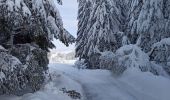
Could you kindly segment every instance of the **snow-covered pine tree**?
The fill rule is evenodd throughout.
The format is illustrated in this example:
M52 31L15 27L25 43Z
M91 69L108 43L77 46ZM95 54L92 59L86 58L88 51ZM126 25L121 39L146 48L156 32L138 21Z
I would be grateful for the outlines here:
M87 54L85 54L84 49L84 47L86 44L85 40L87 39L87 34L86 30L87 31L86 29L88 24L89 17L90 19L90 15L92 8L92 2L89 0L78 0L79 5L78 8L78 19L77 17L78 21L78 27L76 45L76 57L85 58L87 57Z
M150 50L151 50L151 46L152 44L157 42L164 38L168 37L170 36L169 32L166 31L169 30L169 25L168 27L169 21L169 17L167 17L168 15L169 1L165 0L144 0L146 1L140 0L133 0L133 1L131 4L131 8L129 14L130 12L130 19L129 26L131 39L132 43L135 43L137 40L138 39L142 40L139 44L144 51L147 52ZM166 7L166 11L165 9Z
M57 8L56 9L55 1L53 0L28 0L1 0L0 2L0 6L1 10L0 11L0 15L1 19L0 20L2 25L1 26L1 34L8 34L10 35L6 35L8 39L7 38L8 42L13 30L14 38L13 36L14 44L19 44L25 42L25 43L34 42L39 45L42 49L47 50L49 49L47 48L53 48L54 46L51 41L53 39L53 35L56 39L58 39L62 40L63 43L67 45L69 44L69 41L67 41L66 36L64 30L62 21ZM59 3L62 4L61 0L58 0ZM70 38L69 35L67 38Z
M129 17L130 21L127 23L129 23L127 27L128 27L129 39L130 39L132 43L137 43L141 47L143 51L148 52L149 52L150 60L157 64L161 65L169 74L170 70L169 72L170 69L168 65L169 50L168 39L170 36L170 19L169 15L170 9L170 1L168 0L145 0L147 1L139 0L132 0L130 9L132 9L129 12Z
M5 52L0 50L0 65L1 63L0 70L0 94L11 94L22 95L29 92L34 92L40 89L44 81L45 77L45 73L48 69L48 64L49 62L47 56L47 52L49 48L53 48L54 46L51 42L53 38L59 39L68 46L69 44L74 42L75 38L67 31L63 28L63 24L57 8L56 7L55 2L62 4L61 0L0 0L0 45L6 49ZM15 70L10 70L13 69Z
M97 57L98 54L97 53L105 51L114 51L122 44L119 44L118 45L116 36L120 29L120 22L119 18L120 18L118 14L119 14L116 10L116 6L114 6L114 2L111 0L94 0L88 1L88 0L82 4L80 4L82 2L79 2L79 24L78 32L77 47L76 54L81 58L83 58L89 61L91 66L94 67L93 65L97 66L97 62L95 63L99 57ZM89 6L90 4L92 5L87 9L85 7L83 12L83 7L83 6L87 5ZM91 57L94 56L95 56L96 54L96 57ZM80 13L82 12L85 14ZM93 63L92 61L93 58Z
M136 31L137 22L141 9L143 4L142 0L130 0L132 1L128 2L128 9L127 13L128 13L126 17L127 18L126 21L127 21L126 24L127 22L125 31L128 35L128 39L129 38L132 44L136 44L137 38L138 40L139 35Z

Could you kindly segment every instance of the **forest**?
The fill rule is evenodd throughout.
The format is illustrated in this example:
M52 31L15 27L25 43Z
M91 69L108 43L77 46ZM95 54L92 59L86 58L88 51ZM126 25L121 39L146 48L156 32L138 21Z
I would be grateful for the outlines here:
M77 18L78 22L77 37L74 36L64 27L62 18L57 7L64 5L61 0L0 0L0 100L47 100L48 94L52 96L50 100L169 100L170 84L170 0L77 0L78 5ZM58 39L67 47L75 43L75 51L69 54L61 55L59 52L57 55L53 55L50 50L54 48L59 48L52 42L54 39ZM54 61L62 62L57 59L64 61L65 64L69 60L75 60L72 65L55 63ZM49 56L54 58L51 64ZM43 93L44 97L39 96ZM14 95L16 99L10 96ZM33 95L29 95L30 92ZM109 91L105 93L104 91Z

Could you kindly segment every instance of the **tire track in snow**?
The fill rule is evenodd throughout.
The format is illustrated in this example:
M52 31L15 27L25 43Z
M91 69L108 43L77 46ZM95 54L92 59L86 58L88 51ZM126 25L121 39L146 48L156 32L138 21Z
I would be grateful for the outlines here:
M124 92L125 92L134 98L136 99L134 100L157 100L157 99L152 97L147 94L145 94L135 89L129 85L119 80L114 80L116 81L111 81L114 85Z
M77 76L81 76L82 75L76 75L76 73L74 73L74 75L69 74L65 72L65 76L66 75L72 79L73 80L79 83L79 85L80 83L83 89L83 95L85 96L84 100L137 100L134 96L129 94L127 96L127 93L122 90L120 92L120 88L116 87L118 85L116 85L109 81L101 80L99 79L101 82L93 84L86 82L80 81L83 80L87 80L85 79L81 79L81 80L77 78ZM115 95L114 96L115 92L118 92L119 90L119 93ZM96 78L97 77L91 76L92 77ZM124 98L128 97L128 99L126 99ZM124 96L125 96L126 94L126 97L121 97ZM91 81L93 80L88 80ZM82 78L84 77L80 77ZM109 91L111 92L108 92Z
M156 99L152 97L145 93L143 93L139 90L137 90L131 86L113 77L111 73L109 71L107 72L102 73L102 70L100 73L100 70L78 70L74 68L73 68L69 65L67 65L67 68L61 69L59 68L60 71L62 71L69 77L73 80L77 82L82 85L83 91L83 95L86 97L83 99L88 100L156 100Z

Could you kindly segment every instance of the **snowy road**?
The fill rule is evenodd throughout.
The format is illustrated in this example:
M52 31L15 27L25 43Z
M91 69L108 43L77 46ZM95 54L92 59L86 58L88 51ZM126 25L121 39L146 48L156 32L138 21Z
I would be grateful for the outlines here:
M51 64L49 65L52 81L47 81L45 85L41 90L34 93L29 93L19 97L17 96L10 96L8 95L0 96L0 100L76 100L71 98L68 94L64 93L60 89L65 88L68 90L74 90L79 93L81 94L81 100L170 100L170 80L167 78L160 76L156 76L148 72L145 73L138 70L139 69L131 68L124 72L122 76L115 78L109 71L105 70L88 70L86 69L80 70L73 67L72 68L73 64Z
M114 78L112 74L108 71L104 70L79 70L72 67L71 66L71 65L56 64L54 65L50 65L52 66L52 70L58 70L64 72L65 75L76 81L81 84L84 92L85 97L86 95L86 100L168 100L166 96L168 96L168 95L165 90L164 90L162 94L155 92L153 92L157 90L151 90L151 94L149 90L145 89L147 87L143 86L133 85L129 84L129 86L127 81L126 83L126 79L116 78ZM149 83L146 85L151 86L150 90L152 88L152 83ZM128 82L133 84L133 79L132 82ZM156 96L156 94L159 94L159 96ZM157 85L163 85L161 84L157 83L159 84ZM166 85L168 85L167 83ZM142 87L146 87L144 88ZM161 91L160 89L159 91ZM163 94L164 93L166 94Z

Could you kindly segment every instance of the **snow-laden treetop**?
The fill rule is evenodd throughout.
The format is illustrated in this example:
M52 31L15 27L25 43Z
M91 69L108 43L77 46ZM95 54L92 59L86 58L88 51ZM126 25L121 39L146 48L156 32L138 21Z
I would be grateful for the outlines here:
M0 0L0 20L7 24L5 27L8 29L3 31L6 32L8 30L11 35L11 30L15 32L15 34L29 34L31 41L38 40L39 38L43 39L40 41L47 42L43 44L45 44L45 47L49 47L51 48L54 46L51 41L53 38L54 36L56 39L60 39L64 44L68 45L70 41L70 37L71 38L71 42L73 37L70 35L71 36L67 36L68 32L67 34L65 30L63 27L63 23L55 2L57 2L62 5L62 1L60 0ZM2 33L2 30L0 30L1 31Z

